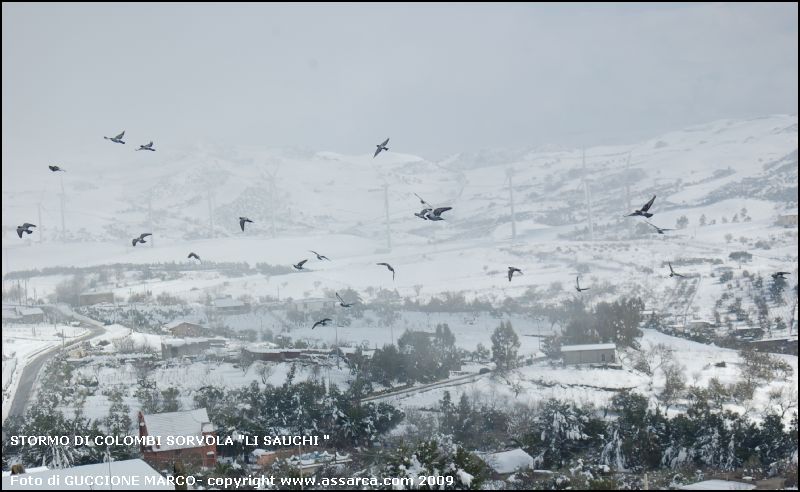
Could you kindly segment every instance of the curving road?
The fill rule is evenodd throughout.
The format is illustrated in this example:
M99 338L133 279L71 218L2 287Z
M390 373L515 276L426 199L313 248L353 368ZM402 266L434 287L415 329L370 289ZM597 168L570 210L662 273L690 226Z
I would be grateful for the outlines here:
M59 346L51 349L37 356L26 365L22 373L8 413L9 418L11 416L23 415L30 397L33 392L34 386L40 371L44 364L58 353L63 348ZM66 316L73 318L89 325L90 333L86 334L71 341L64 348L70 347L74 345L95 337L105 332L103 325L96 321L73 312L68 308L61 306L43 306L43 307L56 309Z

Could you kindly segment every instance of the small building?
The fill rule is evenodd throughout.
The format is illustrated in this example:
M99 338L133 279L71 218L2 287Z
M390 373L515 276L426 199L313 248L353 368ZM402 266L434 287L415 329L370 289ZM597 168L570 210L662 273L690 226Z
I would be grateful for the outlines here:
M213 304L217 314L247 314L250 310L250 305L244 302L236 299L234 299L230 296L214 299Z
M798 227L798 214L788 214L786 215L780 215L776 221L776 225L784 227Z
M751 490L756 488L756 484L727 480L722 480L716 479L714 480L708 480L685 485L679 487L678 490L713 490L717 491L726 490Z
M210 421L205 407L193 410L145 415L141 410L138 414L139 436L160 436L161 445L140 446L145 460L159 467L172 465L176 460L205 467L211 467L215 466L217 456L215 427ZM167 438L172 437L172 444Z
M478 453L478 455L486 464L492 472L493 479L502 480L507 478L512 474L525 469L532 469L534 466L534 459L530 455L520 448L494 453Z
M42 309L37 307L26 307L20 306L16 308L16 311L19 316L19 322L24 323L44 323L44 313Z
M766 332L760 327L756 327L742 326L743 327L738 327L733 330L732 333L735 338L740 341L748 341L757 340L763 338Z
M161 342L162 359L173 358L187 356L195 356L203 354L212 347L211 340L203 338L179 339L174 339L166 339Z
M13 475L3 472L2 483L2 490L143 490L174 490L175 486L143 460L139 459L131 459L49 470L45 467L30 468L21 474ZM40 485L32 485L28 483L21 483L21 479L30 473Z
M296 451L293 449L266 450L262 449L255 449L250 454L250 462L260 467L267 467L272 465L272 464L280 459L284 459L292 456Z
M189 322L182 320L176 320L164 325L163 330L169 333L174 337L201 337L208 334L206 329L202 326L198 324Z
M17 312L15 308L7 307L2 307L2 319L3 323L18 323L22 322L22 318Z
M565 364L601 363L611 363L615 362L615 355L616 345L611 342L606 344L564 345L560 350Z
M300 469L305 473L313 473L316 469L326 465L341 464L352 462L350 455L336 452L332 454L326 451L312 451L314 452L305 453L301 455L295 455L286 459L286 463Z
M346 357L349 360L355 360L359 353L363 359L367 360L371 360L376 350L374 349L365 349L358 347L339 347L338 349L342 356Z
M798 337L796 336L790 336L770 338L749 341L748 344L753 347L758 351L763 352L780 353L798 356Z
M109 303L113 304L115 300L113 292L87 292L79 295L79 305L84 306L97 304L104 303Z
M305 313L316 312L322 311L328 309L334 309L336 305L337 301L329 298L306 298L308 299L291 300L288 307L290 311L297 311Z
M275 344L268 342L250 344L242 348L242 358L248 358L252 360L279 362L284 360L282 353L284 349L279 349Z
M251 344L242 349L242 358L246 359L273 362L281 362L295 360L311 360L323 356L328 356L333 353L333 350L317 349L303 349L273 348L274 344L265 343L258 344Z

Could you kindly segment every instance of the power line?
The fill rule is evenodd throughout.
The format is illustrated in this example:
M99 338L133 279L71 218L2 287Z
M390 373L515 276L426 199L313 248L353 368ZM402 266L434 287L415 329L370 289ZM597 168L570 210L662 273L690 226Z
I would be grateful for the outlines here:
M516 240L516 225L514 204L513 187L513 175L514 171L513 168L508 168L506 172L508 181L509 198L511 214L512 238L512 242Z
M582 152L583 180L587 205L587 219L589 231L590 239L592 241L594 241L594 237L592 215L592 211L591 194L588 181L586 175L586 168L585 147Z

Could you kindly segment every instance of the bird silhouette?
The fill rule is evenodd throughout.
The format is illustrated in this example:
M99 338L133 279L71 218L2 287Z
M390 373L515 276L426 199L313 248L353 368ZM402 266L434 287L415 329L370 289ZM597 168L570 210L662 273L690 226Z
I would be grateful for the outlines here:
M307 261L307 259L305 259L293 265L294 268L298 270L304 270L303 266Z
M670 262L668 262L668 264L670 271L670 278L674 277L678 277L685 278L685 276L681 274L676 273L673 269Z
M579 284L579 276L576 276L576 289L579 293L586 290L589 290L589 288L581 288Z
M316 255L317 259L320 260L326 260L330 261L331 260L327 257L316 252L312 250L308 250L311 252Z
M314 323L313 327L312 325L312 330L318 326L325 326L332 321L330 318L325 318L321 320Z
M653 214L648 212L649 208L651 207L656 197L655 194L645 205L640 208L642 209L637 210L633 213L626 215L629 216L643 216L649 218L653 216Z
M133 238L132 243L134 247L139 243L146 243L145 238L145 237L149 236L153 236L152 235L151 233L143 233L137 238Z
M649 222L646 223L651 226L656 230L658 234L662 234L663 235L665 231L670 231L675 229L661 228Z
M115 143L125 144L125 143L122 139L125 133L125 130L118 135L114 137L108 137L104 136L104 140L105 139L109 140Z
M253 221L246 217L239 217L239 221L242 232L243 230L244 232L245 224L247 222L253 223Z
M792 273L790 272L779 271L779 272L774 273L771 275L773 279L782 278L780 279L785 279L785 275L789 275Z
M135 150L139 151L140 150L144 150L155 151L155 149L153 147L153 143L151 140L148 144L144 145L140 145L138 149Z
M508 269L508 279L510 283L514 273L516 272L520 274L523 274L523 272L519 269L515 267L509 266Z
M385 145L389 142L389 138L387 138L383 143L376 145L377 148L373 156L373 158L377 156L382 150L388 151L389 150L387 146Z
M445 219L441 217L442 213L452 209L452 207L439 207L428 213L426 216L427 219L433 221L440 221Z
M48 166L51 171L54 172L60 171L65 172L65 170L56 165L50 165Z
M447 211L452 209L452 207L435 207L423 199L418 194L414 193L415 196L419 199L421 204L423 205L423 209L419 213L415 213L414 215L424 220L439 221L445 219L440 215Z
M36 225L27 222L22 225L17 227L16 231L19 237L22 238L23 232L28 234L32 234L33 231L30 230L31 227L36 227Z
M352 307L353 303L345 303L345 302L338 293L335 293L336 297L339 299L341 308L342 307L347 308Z
M191 251L187 257L188 258L194 258L198 260L199 261L201 261L200 257L195 253Z
M388 270L392 272L393 276L393 282L395 279L395 271L392 266L387 263L383 262L379 263L376 263L376 265L380 265L385 266L389 269Z

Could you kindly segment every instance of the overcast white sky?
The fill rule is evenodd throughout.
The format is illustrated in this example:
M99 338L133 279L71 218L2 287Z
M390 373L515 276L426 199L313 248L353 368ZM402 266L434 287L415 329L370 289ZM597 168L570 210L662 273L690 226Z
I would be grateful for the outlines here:
M236 145L295 146L348 153L370 153L385 136L392 136L391 149L434 159L456 152L491 147L522 147L551 143L574 145L627 142L709 120L797 112L798 74L797 4L739 4L571 5L481 4L450 5L394 4L305 5L205 4L156 5L152 4L2 4L2 137L3 175L9 166L41 166L58 161L61 152L104 143L101 138L126 129L130 146L154 140L160 148L210 141Z

